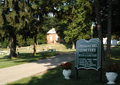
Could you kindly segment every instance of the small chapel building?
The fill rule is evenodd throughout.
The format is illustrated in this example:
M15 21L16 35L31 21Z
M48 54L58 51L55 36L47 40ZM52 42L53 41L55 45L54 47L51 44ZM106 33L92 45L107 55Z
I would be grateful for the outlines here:
M47 32L47 43L57 43L58 42L59 43L60 42L60 38L57 33L56 34L55 28L53 28Z

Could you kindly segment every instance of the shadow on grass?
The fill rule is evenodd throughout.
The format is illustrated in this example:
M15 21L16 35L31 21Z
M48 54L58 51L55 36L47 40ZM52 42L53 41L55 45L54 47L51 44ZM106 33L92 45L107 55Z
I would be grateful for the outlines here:
M70 77L72 79L68 80L65 80L62 74L62 71L60 67L55 68L47 71L48 72L42 75L39 75L27 78L22 79L18 81L8 84L9 85L107 85L106 83L108 82L105 75L106 71L106 67L114 63L118 63L119 67L120 65L120 57L119 60L107 58L106 57L106 61L103 61L103 63L102 68L103 66L102 73L102 82L98 83L98 72L93 70L79 70L78 73L78 80L75 80L75 69L74 65L75 67L74 63L75 63L73 60L72 65L73 63L72 69L72 73ZM120 85L120 76L118 76L115 82L117 83L114 85ZM120 71L118 71L118 75L120 75Z
M20 55L16 58L11 58L13 59L6 58L0 59L0 68L4 68L8 67L22 64L26 63L31 62L39 64L46 64L51 63L48 65L45 66L47 67L57 65L59 64L59 61L61 61L61 58L63 62L65 62L71 59L72 58L65 58L64 60L64 57L71 56L73 56L73 59L75 57L74 53L76 52L73 53L73 52L68 53L70 52L39 52L41 53L37 53L35 57L33 54L34 53L20 53ZM48 61L47 63L45 60L46 58ZM54 56L58 57L55 59ZM5 55L4 57L6 57ZM72 54L74 55L71 55Z
M96 82L98 81L98 73L97 71L89 70L79 70L78 77L80 79L76 80L75 79L75 73L74 62L72 62L73 64L71 78L70 80L65 80L62 74L62 70L60 70L60 67L58 67L54 69L50 70L46 73L41 76L40 75L27 78L25 78L23 79L7 85L106 85L107 81L108 82L105 75L106 71L106 67L114 63L118 63L119 67L120 65L120 57L116 58L112 57L110 58L106 58L105 62L104 60L102 66L103 67L102 70L102 82L100 83ZM118 76L116 82L116 84L114 85L120 85L120 76ZM59 59L55 59L53 63L57 64L59 62L57 61L61 61ZM47 63L51 62L52 58L50 59L48 59ZM69 56L69 54L67 54L61 57ZM118 71L118 75L120 75L120 71ZM42 63L40 62L35 62L38 63ZM53 65L52 63L49 65ZM58 57L60 57L59 55Z
M120 59L120 46L115 46L117 47L113 47L111 50L111 52L112 56L111 54L112 57Z
M72 49L72 44L61 43L65 46L66 46L67 49Z
M3 59L3 62L8 61L21 62L29 62L36 61L48 58L53 56L60 55L60 56L65 54L66 55L70 53L68 52L61 52L58 51L54 52L42 52L36 53L35 57L33 54L34 53L20 53L17 58L15 58L9 59L8 56L4 56L4 58L0 58L1 59ZM71 51L70 54L74 52L75 51Z
M9 85L103 85L107 83L107 81L104 73L104 71L102 75L103 81L99 83L98 82L98 72L93 70L79 70L78 80L75 80L75 73L74 62L71 63L73 63L72 72L71 76L69 77L72 79L68 80L65 80L63 74L62 76L62 71L60 67L58 67L54 69L48 70L47 73L43 74L44 75L39 75L27 78L22 79L18 81L8 84ZM119 81L115 81L118 83L119 83ZM118 85L120 84L115 84Z
M61 70L58 68L57 69L48 70L48 72L41 76L41 75L35 76L28 79L27 82L26 81L27 78L25 78L19 81L18 81L18 83L12 83L7 85L58 85L59 84L59 85L62 85L62 84L59 84L59 83L63 83L61 82L61 78L63 80L63 77L61 76ZM56 80L58 81L56 82ZM58 83L58 82L60 82ZM56 75L57 75L57 76ZM24 81L25 80L25 81ZM22 82L21 82L22 81ZM20 82L21 82L21 83ZM58 83L58 84L57 83Z
M55 55L54 51L53 53L45 52L40 52L42 53L37 53L35 57L33 54L34 53L20 53L17 58L15 58L9 59L8 56L3 56L5 57L1 59L5 59L2 61L6 62L4 61L13 61L17 63L18 62L29 62L36 61L41 59L45 59L49 57L54 56Z

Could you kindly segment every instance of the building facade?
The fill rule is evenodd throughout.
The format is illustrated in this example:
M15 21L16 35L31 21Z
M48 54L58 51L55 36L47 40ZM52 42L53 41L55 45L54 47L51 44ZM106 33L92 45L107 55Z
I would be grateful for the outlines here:
M60 38L57 33L56 34L55 28L53 28L47 32L47 43L55 43L60 42Z

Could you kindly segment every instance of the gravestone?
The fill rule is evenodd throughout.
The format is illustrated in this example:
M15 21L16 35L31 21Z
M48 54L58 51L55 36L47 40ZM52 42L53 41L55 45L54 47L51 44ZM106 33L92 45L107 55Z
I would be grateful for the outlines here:
M82 39L77 41L76 44L76 52L75 61L76 75L76 80L78 76L77 77L78 73L77 74L78 71L76 70L81 69L86 69L87 70L92 69L98 71L99 71L99 70L101 67L101 41L98 39L92 38L94 39L89 40L89 41Z
M51 49L51 46L48 48Z
M53 48L53 52L57 51L55 50L57 49Z

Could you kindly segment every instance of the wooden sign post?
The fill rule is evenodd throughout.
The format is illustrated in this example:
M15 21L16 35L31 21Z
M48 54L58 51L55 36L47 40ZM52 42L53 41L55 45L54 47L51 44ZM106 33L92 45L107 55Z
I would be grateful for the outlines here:
M101 80L102 76L101 78L102 73L101 66L101 41L98 39L92 38L94 39L90 39L92 40L87 41L83 39L77 41L76 44L76 49L75 64L76 73L75 76L77 80L78 78L78 70L81 69L86 69L87 70L92 69L98 71L99 75L99 79L100 83L102 79Z

